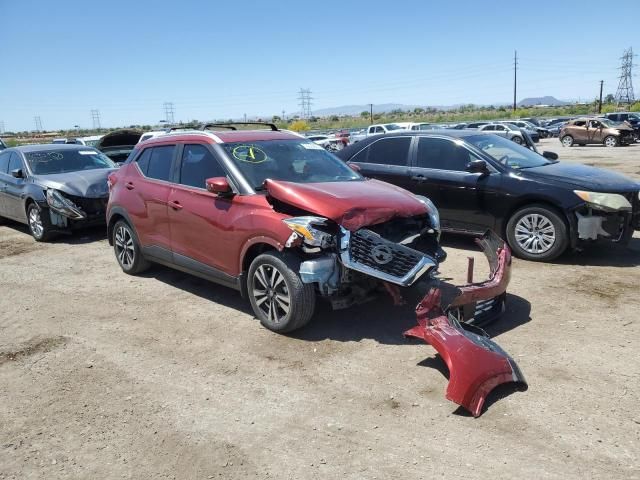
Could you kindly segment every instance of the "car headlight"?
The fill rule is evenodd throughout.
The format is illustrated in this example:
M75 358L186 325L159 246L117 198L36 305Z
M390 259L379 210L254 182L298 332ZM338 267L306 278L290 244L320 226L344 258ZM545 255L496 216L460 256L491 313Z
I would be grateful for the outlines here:
M328 221L326 218L313 216L304 216L285 219L282 220L291 230L301 236L306 244L317 247L325 247L331 244L333 240L333 235L324 231L314 228L314 226L319 226L326 225Z
M50 188L46 190L46 199L49 206L57 212L73 218L84 218L85 216L83 212L70 200L63 195L60 191Z
M438 232L441 232L439 211L430 199L426 197L420 195L416 195L417 199L423 203L427 208L429 219L430 219L432 228Z
M574 193L580 198L589 204L597 208L611 211L626 210L631 210L633 205L622 195L618 194L594 192L574 190Z

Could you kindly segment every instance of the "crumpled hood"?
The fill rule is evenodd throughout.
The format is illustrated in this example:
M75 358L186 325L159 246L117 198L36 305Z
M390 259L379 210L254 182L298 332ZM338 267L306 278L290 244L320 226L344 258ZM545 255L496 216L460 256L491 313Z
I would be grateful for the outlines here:
M538 167L524 169L519 171L519 175L525 178L530 178L570 187L583 190L613 193L618 192L625 192L636 191L640 189L640 184L619 173L604 169L578 164L572 164L560 162L554 164Z
M120 129L112 132L102 137L96 146L96 148L102 151L111 147L130 146L135 146L138 142L142 134L142 131L134 129Z
M376 180L370 180L347 182L329 182L304 184L268 179L265 184L269 196L293 206L330 219L341 225L348 230L355 231L364 226L382 223L396 217L409 217L427 213L427 207L412 194L404 189Z
M35 183L45 188L52 188L71 195L89 198L103 198L109 195L107 181L108 175L117 169L94 169L82 171L47 175L37 175L33 177Z

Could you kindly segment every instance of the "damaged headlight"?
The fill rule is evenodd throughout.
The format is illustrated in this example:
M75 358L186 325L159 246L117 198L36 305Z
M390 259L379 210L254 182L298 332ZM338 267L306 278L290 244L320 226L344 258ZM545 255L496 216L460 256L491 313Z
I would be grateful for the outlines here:
M623 195L610 193L605 193L573 190L575 194L584 201L591 205L596 209L612 211L625 210L631 210L632 206L628 200Z
M293 232L303 238L305 244L316 247L326 248L333 243L333 235L314 227L327 225L328 219L322 217L310 216L302 216L282 220Z
M46 189L46 199L49 206L55 211L71 218L84 218L85 214L80 210L81 209L59 191L54 189Z
M427 208L428 212L427 212L431 223L431 227L438 233L438 238L441 230L439 211L430 199L426 197L420 195L416 195L417 199L423 203Z

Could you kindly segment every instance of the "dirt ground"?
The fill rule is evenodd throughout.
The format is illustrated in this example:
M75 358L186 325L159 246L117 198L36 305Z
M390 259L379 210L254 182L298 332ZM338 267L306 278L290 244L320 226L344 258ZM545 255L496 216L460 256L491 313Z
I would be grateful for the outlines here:
M273 334L260 326L238 293L159 266L136 278L121 273L101 229L37 245L20 225L10 224L0 228L0 479L222 478L325 479L538 478L640 478L640 330L639 311L640 237L637 233L628 250L596 249L565 256L550 265L515 260L506 314L487 331L516 359L530 385L526 392L504 387L492 397L484 414L475 420L444 398L446 368L429 345L405 341L401 333L416 322L412 311L394 308L386 298L356 309L334 313L323 307L310 327L290 337ZM562 148L555 139L542 141L542 149L559 151L562 161L578 161L619 170L640 180L640 145L609 150L602 147ZM442 272L462 280L468 254L485 263L468 238L445 237L449 257Z

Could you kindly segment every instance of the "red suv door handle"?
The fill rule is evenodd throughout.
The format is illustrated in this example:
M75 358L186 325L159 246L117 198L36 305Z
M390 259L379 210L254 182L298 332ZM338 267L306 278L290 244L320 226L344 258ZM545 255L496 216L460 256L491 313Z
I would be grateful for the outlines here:
M181 202L176 201L172 201L168 204L175 210L180 210L184 207L179 203Z
M133 190L134 188L134 184L131 182L127 182L125 185L125 187L129 190Z

